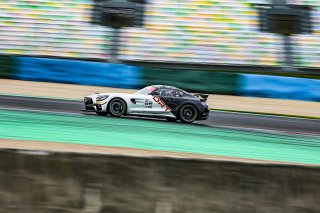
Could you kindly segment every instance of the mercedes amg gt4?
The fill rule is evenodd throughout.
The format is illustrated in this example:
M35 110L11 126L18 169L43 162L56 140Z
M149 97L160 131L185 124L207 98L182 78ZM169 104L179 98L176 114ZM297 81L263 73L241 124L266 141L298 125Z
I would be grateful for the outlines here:
M125 115L136 116L143 116L150 117L165 118L169 121L175 121L179 120L185 123L190 123L196 120L206 120L209 116L209 110L207 102L208 94L196 94L194 95L175 87L162 85L154 85L152 86L148 86L140 90L133 94L121 93L98 93L90 95L84 98L85 110L82 111L93 112L103 116L108 115L108 114L114 117L127 116Z

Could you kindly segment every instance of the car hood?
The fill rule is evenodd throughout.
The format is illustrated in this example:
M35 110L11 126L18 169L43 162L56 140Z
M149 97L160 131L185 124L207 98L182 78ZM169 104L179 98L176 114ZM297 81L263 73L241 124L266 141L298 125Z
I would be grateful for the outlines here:
M111 96L124 97L122 98L134 96L134 94L124 93L95 93L87 96L86 97L92 98L94 100L99 96L106 95Z

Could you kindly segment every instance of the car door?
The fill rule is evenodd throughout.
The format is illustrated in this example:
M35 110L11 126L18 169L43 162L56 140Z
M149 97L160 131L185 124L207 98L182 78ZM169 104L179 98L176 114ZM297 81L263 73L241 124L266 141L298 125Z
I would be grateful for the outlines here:
M155 90L152 94L147 96L145 102L145 113L148 114L160 116L170 116L172 115L171 110L162 99L161 97L173 97L169 94L174 92L173 91L172 89L157 89L159 90Z
M148 115L152 115L156 113L159 109L158 103L153 99L154 95L146 95L144 101L144 114Z

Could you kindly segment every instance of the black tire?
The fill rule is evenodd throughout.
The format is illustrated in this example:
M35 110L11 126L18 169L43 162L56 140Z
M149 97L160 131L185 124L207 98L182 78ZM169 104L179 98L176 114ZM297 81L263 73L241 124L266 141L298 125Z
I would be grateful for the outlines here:
M196 107L190 104L185 104L187 105L183 105L179 110L178 114L181 121L181 122L186 123L191 123L195 121L198 115L198 111L197 111Z
M106 116L107 114L107 112L96 112L96 114L98 114L100 116Z
M124 100L120 98L115 98L111 100L108 105L108 113L113 117L119 117L123 116L126 112L127 110L127 106Z
M176 118L168 117L166 117L166 120L170 122L176 122L178 120Z

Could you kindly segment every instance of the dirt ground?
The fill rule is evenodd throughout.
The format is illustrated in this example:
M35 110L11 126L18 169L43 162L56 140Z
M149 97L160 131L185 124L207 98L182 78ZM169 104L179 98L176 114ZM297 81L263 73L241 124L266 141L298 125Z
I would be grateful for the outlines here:
M208 101L210 108L217 109L241 111L250 112L265 113L278 114L313 117L320 118L320 103L318 102L299 101L291 100L285 100L265 98L241 97L236 96L220 95L210 94ZM0 94L8 94L30 96L46 97L68 99L75 99L82 100L84 96L97 92L119 92L132 93L137 90L112 88L106 87L89 86L66 84L52 83L40 82L22 81L16 80L0 79Z

